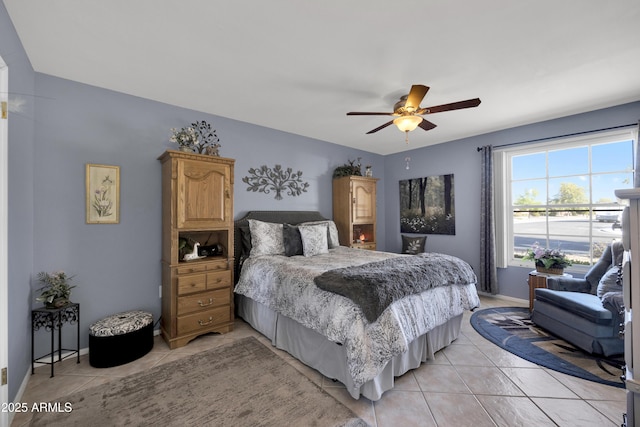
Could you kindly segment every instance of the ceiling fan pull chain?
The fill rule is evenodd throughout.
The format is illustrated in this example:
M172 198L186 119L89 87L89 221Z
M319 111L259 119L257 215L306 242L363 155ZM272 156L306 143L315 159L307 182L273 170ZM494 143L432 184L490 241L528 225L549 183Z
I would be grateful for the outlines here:
M408 141L409 143L408 138L409 132L407 129L405 132L405 141L408 146Z

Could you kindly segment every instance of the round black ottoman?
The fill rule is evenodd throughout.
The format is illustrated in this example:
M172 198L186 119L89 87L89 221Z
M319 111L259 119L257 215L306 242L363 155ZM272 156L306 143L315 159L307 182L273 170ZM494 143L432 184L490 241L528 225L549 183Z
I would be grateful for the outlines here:
M117 366L131 362L147 354L153 347L153 317L151 313L140 311L130 311L113 315L102 319L90 326L89 339L89 357L90 365L97 368L105 368Z

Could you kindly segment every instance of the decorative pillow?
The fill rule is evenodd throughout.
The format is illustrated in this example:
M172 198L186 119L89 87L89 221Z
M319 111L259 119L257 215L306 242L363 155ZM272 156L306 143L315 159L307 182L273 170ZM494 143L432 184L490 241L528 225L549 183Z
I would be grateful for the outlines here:
M288 224L283 224L283 238L285 254L288 257L296 255L303 255L303 245L301 235L299 230L297 226L292 225Z
M338 231L334 221L330 220L323 220L319 221L313 221L305 222L298 225L313 225L326 224L328 228L328 247L332 249L340 246L339 239Z
M423 253L425 249L425 245L427 236L413 237L402 235L402 253L407 254L414 254Z
M602 299L605 294L609 292L622 292L622 282L618 278L620 270L618 266L614 266L607 271L600 280L596 291L596 295Z
M283 230L283 225L281 224L264 222L256 220L248 219L251 235L251 242L252 246L250 254L251 257L263 255L284 255Z
M611 245L612 255L612 265L615 266L620 266L622 263L624 251L624 249L622 241L618 240L614 240Z
M303 247L303 256L308 257L324 253L328 253L328 237L327 224L319 224L317 225L302 225L298 226L302 241Z

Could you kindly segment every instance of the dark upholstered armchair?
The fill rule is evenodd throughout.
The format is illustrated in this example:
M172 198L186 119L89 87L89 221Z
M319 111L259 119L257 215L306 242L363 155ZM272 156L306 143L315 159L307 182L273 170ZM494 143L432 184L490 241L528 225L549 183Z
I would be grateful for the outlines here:
M620 334L623 318L621 314L622 302L622 287L620 276L623 249L621 243L616 242L608 246L597 263L593 265L583 279L560 277L547 277L547 289L541 288L535 289L535 297L532 321L555 335L590 353L603 354L607 356L624 353L624 342Z

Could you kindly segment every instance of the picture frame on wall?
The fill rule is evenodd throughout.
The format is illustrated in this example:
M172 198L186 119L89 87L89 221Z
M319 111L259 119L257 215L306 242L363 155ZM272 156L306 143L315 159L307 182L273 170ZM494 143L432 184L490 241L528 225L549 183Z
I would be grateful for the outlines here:
M405 180L400 180L400 225L401 233L455 235L455 190L453 173L444 175L430 176Z
M86 224L119 224L120 203L119 199L120 189L120 167L116 166L96 164L86 164Z

